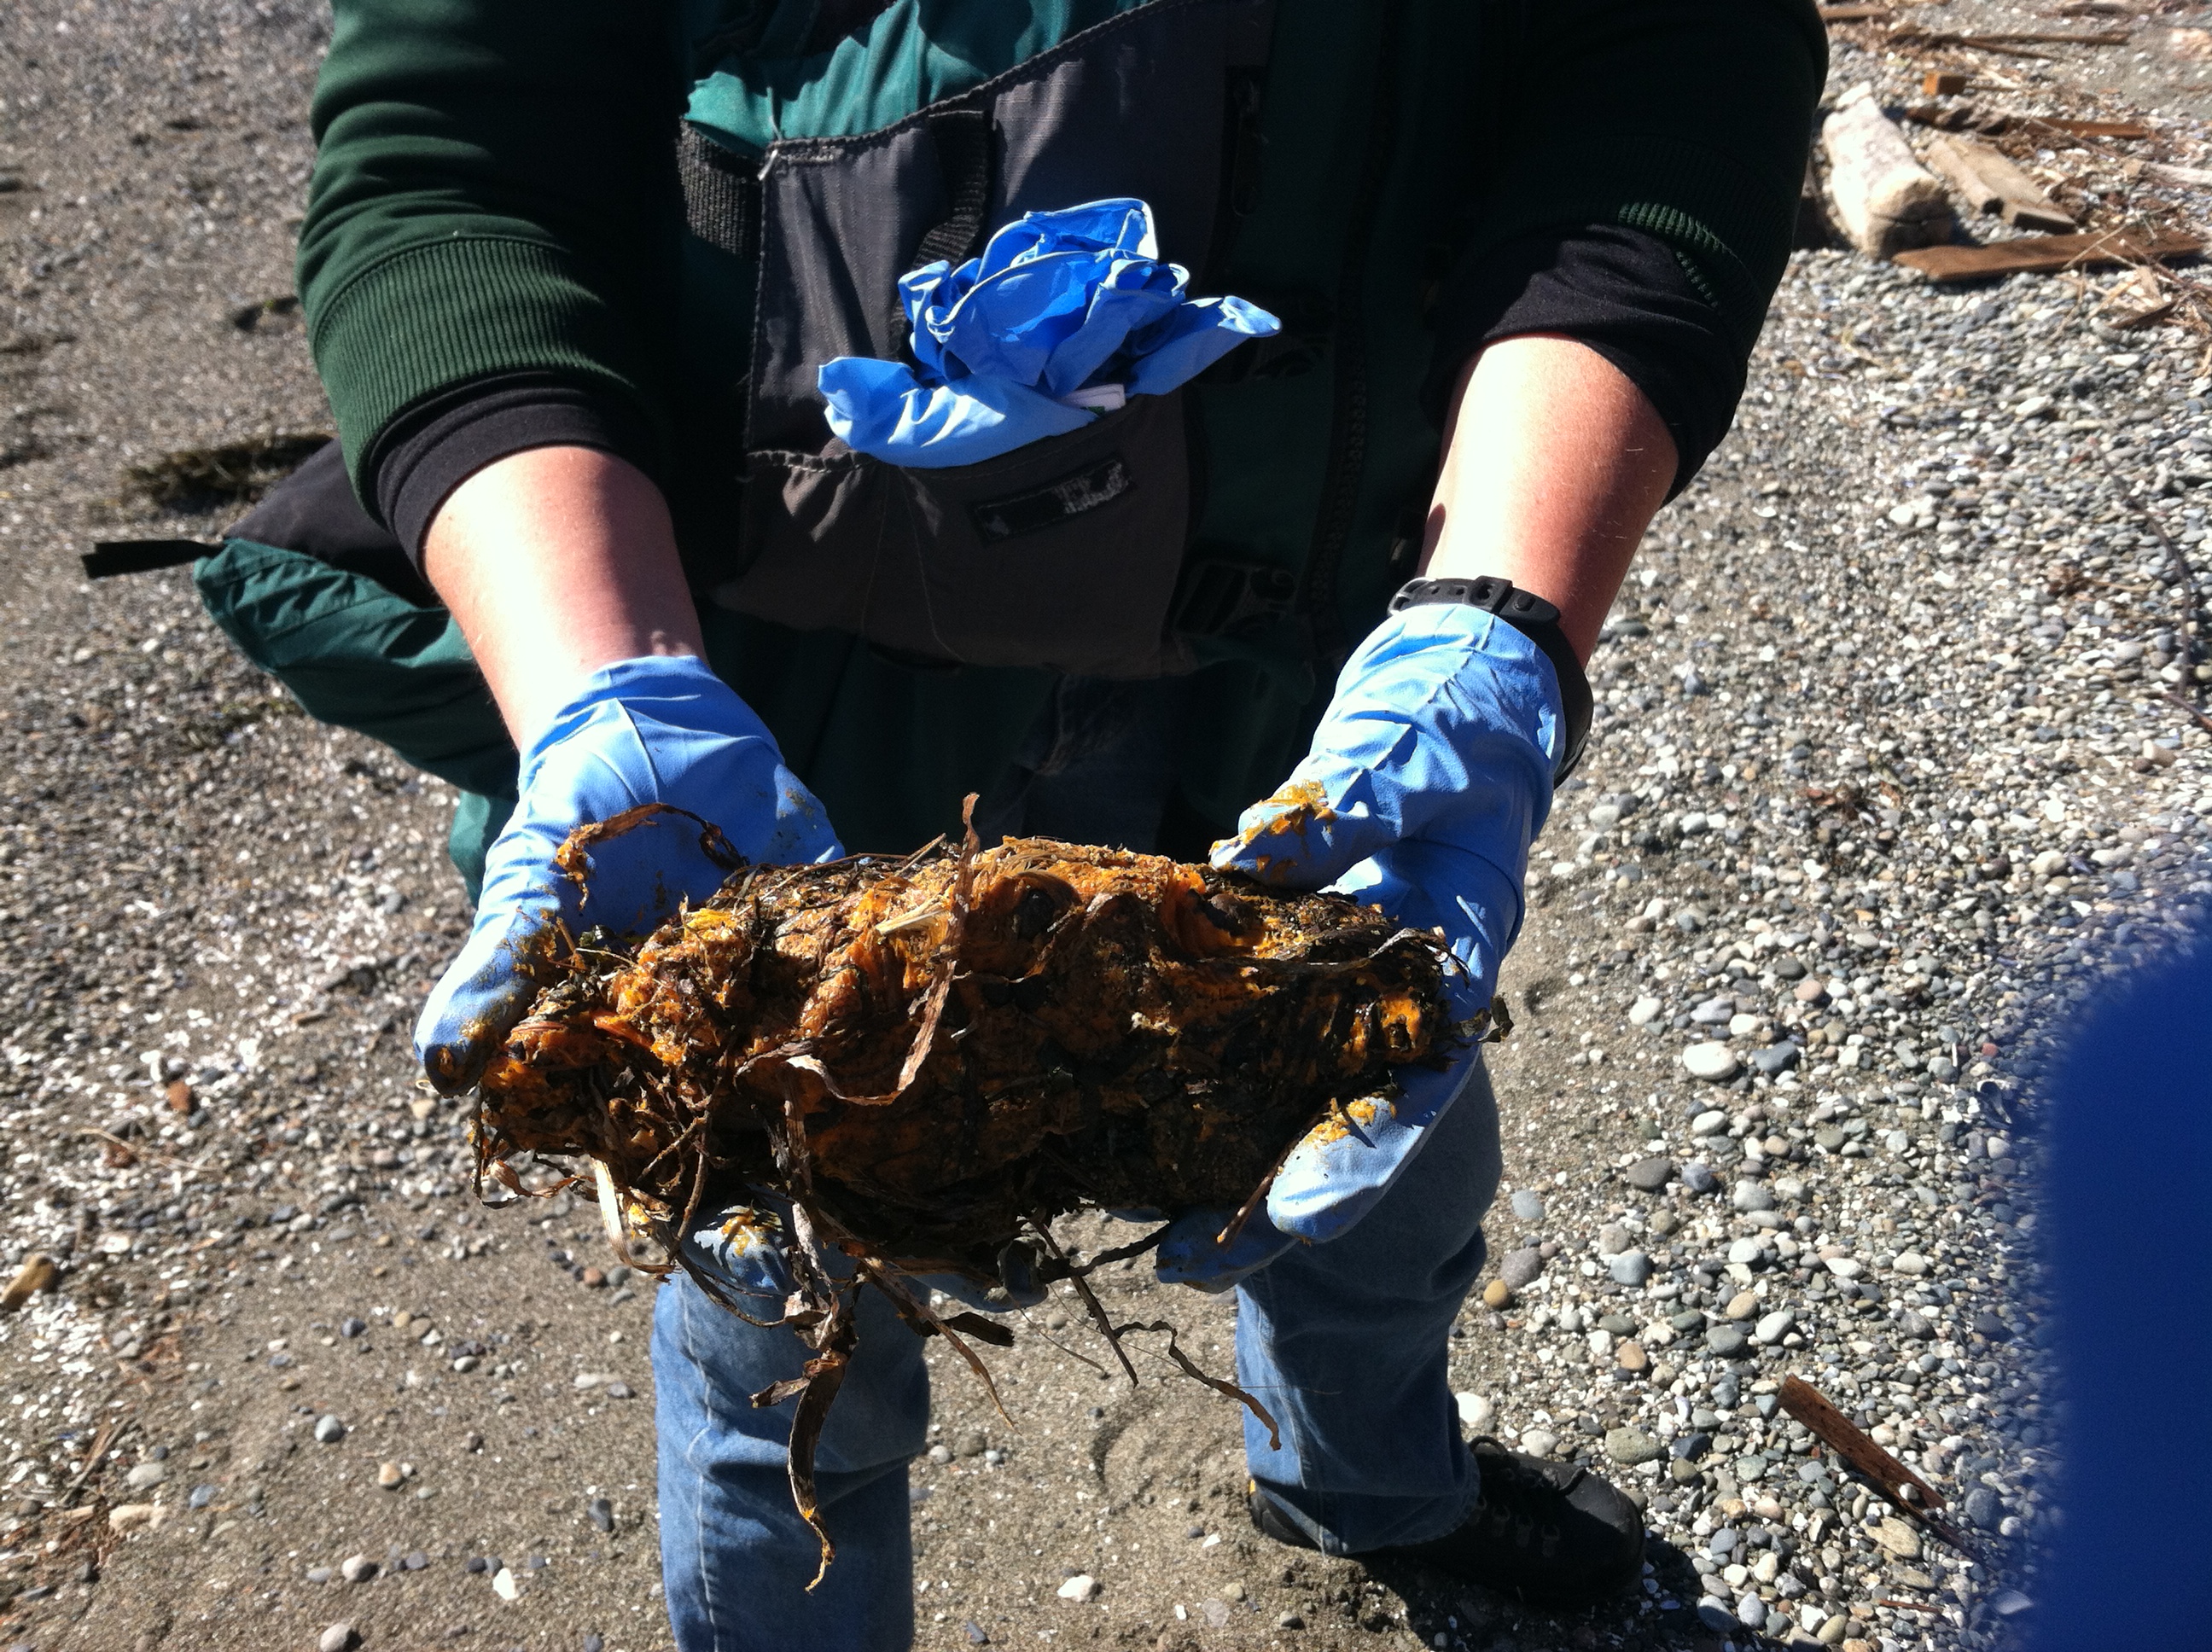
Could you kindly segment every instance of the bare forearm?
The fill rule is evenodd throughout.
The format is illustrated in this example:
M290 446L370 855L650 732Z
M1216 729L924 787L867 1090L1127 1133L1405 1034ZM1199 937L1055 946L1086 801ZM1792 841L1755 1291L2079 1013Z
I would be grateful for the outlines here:
M1449 422L1445 454L1427 525L1424 572L1431 578L1500 576L1555 604L1570 643L1587 660L1639 541L1677 471L1677 454L1665 426L1642 392L1601 355L1570 338L1535 335L1504 340L1486 349L1463 374Z
M665 502L653 483L628 462L586 447L548 447L516 453L480 470L453 492L434 520L424 545L425 574L461 627L518 745L542 730L587 675L615 661L653 654L702 654L703 644Z

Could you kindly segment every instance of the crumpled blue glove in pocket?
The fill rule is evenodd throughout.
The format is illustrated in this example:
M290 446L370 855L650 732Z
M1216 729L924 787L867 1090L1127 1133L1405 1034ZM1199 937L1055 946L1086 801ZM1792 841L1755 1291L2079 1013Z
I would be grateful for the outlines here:
M584 889L554 864L571 829L653 801L675 805L719 828L737 853L751 861L789 865L836 859L843 854L819 802L786 766L768 727L701 659L653 656L616 663L595 672L521 755L518 807L489 852L472 934L425 1005L415 1031L417 1054L434 1084L449 1094L471 1085L525 1009L533 988L526 960L556 916L574 936L595 925L617 935L645 934L672 914L680 901L711 896L728 874L702 848L700 826L677 815L661 815L591 847Z
M1346 663L1307 756L1277 795L1244 811L1237 836L1215 846L1213 865L1288 888L1328 887L1374 904L1408 927L1440 930L1462 967L1446 977L1455 1015L1466 1021L1490 1005L1499 963L1520 931L1528 849L1548 814L1555 762L1566 746L1565 719L1554 666L1528 637L1487 612L1465 604L1425 604L1389 616ZM1342 1234L1373 1208L1473 1075L1476 1050L1462 1049L1441 1070L1408 1064L1395 1071L1399 1094L1355 1133L1317 1129L1291 1151L1265 1202L1226 1249L1215 1243L1230 1215L1205 1210L1181 1216L1160 1247L1157 1266L1163 1280L1222 1290L1297 1242L1322 1242Z
M817 371L832 432L853 450L904 467L939 468L982 462L1041 438L1073 432L1129 395L1167 393L1245 341L1279 331L1276 318L1237 297L1189 299L1186 268L1159 260L1151 208L1142 200L1115 197L1059 210L1030 213L991 236L981 256L955 267L941 259L901 277L900 292L911 326L915 365L861 357L836 357Z

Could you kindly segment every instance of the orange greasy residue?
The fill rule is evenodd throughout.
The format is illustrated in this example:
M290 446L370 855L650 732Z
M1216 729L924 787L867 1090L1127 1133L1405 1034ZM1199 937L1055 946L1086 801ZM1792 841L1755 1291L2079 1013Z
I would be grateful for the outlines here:
M1387 1104L1377 1097L1361 1097L1333 1111L1308 1132L1304 1142L1316 1147L1324 1146L1352 1135L1346 1121L1363 1129L1371 1128L1382 1116Z
M736 1250L742 1252L772 1242L781 1224L775 1212L746 1206L735 1207L720 1227L720 1231Z

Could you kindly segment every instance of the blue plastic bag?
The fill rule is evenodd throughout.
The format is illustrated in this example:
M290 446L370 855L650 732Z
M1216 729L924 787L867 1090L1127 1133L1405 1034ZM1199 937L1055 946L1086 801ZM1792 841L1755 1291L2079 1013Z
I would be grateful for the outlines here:
M1025 216L993 235L981 257L955 267L939 260L902 276L899 291L911 325L914 366L869 358L840 357L823 364L817 375L832 432L852 449L901 466L941 468L981 462L1041 438L1076 431L1129 396L1172 392L1245 340L1279 331L1276 318L1237 297L1188 298L1188 270L1159 260L1151 208L1142 200L1118 197Z

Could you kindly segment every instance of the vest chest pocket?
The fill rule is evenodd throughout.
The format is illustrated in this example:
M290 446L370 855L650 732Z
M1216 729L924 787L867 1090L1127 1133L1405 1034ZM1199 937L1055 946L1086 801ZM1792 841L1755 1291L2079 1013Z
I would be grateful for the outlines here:
M972 465L907 469L853 452L830 435L815 378L822 363L842 355L901 360L907 343L896 282L908 270L940 257L957 264L977 252L991 231L1025 214L1128 196L1152 204L1164 256L1204 272L1222 241L1225 173L1234 162L1271 33L1274 0L1156 0L1083 32L964 94L921 109L890 127L852 137L790 139L771 145L759 171L759 262L737 573L714 592L721 604L801 629L836 628L915 662L1047 667L1083 675L1144 677L1189 670L1194 661L1169 619L1194 513L1182 393L1137 397L1081 428Z
M1031 444L989 462L946 469L903 469L848 452L753 454L743 528L755 560L730 593L744 610L799 628L827 626L863 636L900 659L983 665L1041 665L1079 675L1144 677L1189 668L1188 655L1164 629L1188 538L1189 495L1181 396L1139 397L1083 429Z

